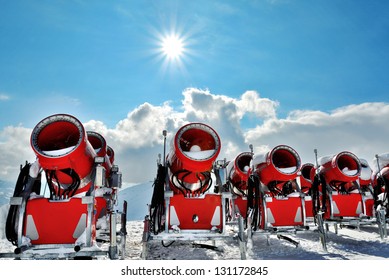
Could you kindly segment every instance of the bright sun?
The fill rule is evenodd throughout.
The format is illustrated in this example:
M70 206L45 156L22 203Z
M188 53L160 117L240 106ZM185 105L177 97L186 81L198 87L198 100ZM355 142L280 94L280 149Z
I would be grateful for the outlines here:
M163 54L169 59L174 60L178 59L183 55L184 51L184 46L183 39L176 35L169 35L165 37L164 37L161 42L162 50Z

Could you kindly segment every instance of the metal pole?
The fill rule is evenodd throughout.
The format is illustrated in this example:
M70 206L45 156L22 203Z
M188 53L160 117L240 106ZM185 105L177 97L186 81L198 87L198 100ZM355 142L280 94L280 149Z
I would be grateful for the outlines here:
M116 259L117 257L117 248L116 229L116 213L114 212L113 211L110 215L110 240L109 255L111 259Z
M163 159L163 166L166 166L166 141L167 131L165 130L163 130L164 141L164 145L162 146L164 146Z

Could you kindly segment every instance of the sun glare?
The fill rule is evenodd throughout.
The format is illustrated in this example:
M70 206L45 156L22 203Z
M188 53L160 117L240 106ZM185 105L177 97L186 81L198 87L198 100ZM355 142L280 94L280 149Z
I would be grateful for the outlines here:
M162 49L163 54L169 59L174 60L178 59L183 55L184 51L184 46L183 39L179 37L176 35L170 35L163 38L161 43Z

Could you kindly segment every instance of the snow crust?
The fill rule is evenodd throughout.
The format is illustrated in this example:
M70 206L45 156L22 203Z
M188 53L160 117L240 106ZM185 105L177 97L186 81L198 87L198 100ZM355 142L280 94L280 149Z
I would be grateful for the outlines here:
M362 165L360 177L363 180L369 180L371 178L372 170L369 164L366 159L360 159Z
M266 163L266 161L268 157L269 152L264 152L262 153L258 153L254 154L251 162L251 166L255 166L262 163Z
M342 169L342 173L343 173L349 176L353 176L358 174L358 170L356 169L350 169L346 167Z
M283 173L289 174L297 171L297 166L291 166L293 167L283 168L276 168L279 170Z
M372 162L372 167L373 173L377 173L381 170L386 166L389 165L389 153L383 153L385 154L378 155L376 159L375 157ZM378 158L378 163L377 161Z
M213 149L210 150L196 151L196 148L195 151L183 152L187 157L198 160L203 160L211 157L215 152L215 150Z
M68 153L73 150L76 146L72 146L67 148L55 150L49 151L41 151L45 154L51 156L59 156L64 155Z

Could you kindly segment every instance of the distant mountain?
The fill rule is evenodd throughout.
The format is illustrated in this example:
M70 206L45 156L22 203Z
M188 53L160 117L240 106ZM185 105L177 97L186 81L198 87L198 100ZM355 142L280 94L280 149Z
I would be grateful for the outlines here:
M152 182L148 182L126 188L120 191L118 195L118 209L122 210L123 201L126 200L127 202L127 220L138 221L142 221L148 213L148 205L151 201L153 190Z
M14 188L14 184L16 183L0 180L0 206L9 203L9 202L10 197L13 195Z

